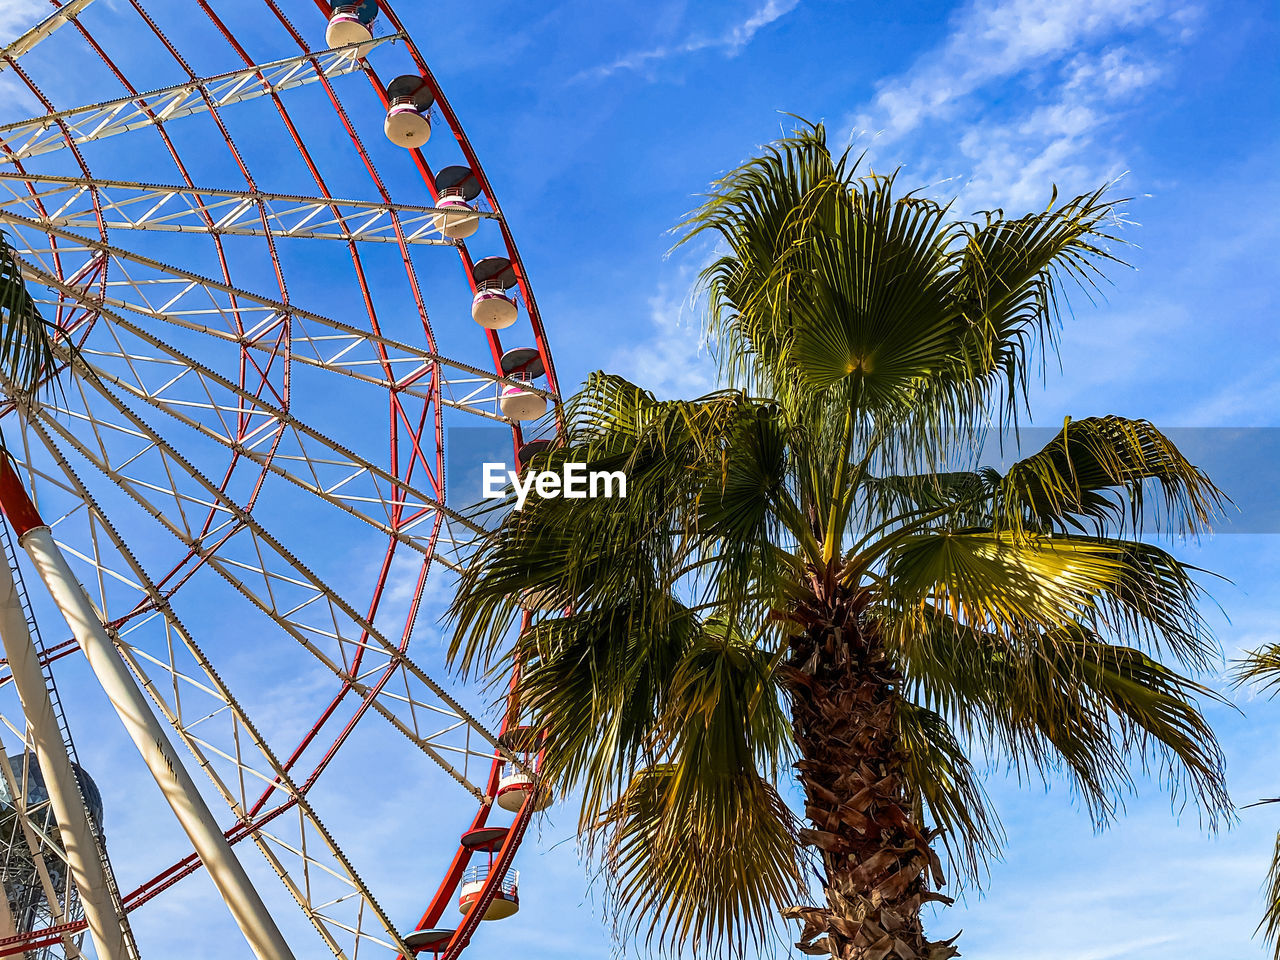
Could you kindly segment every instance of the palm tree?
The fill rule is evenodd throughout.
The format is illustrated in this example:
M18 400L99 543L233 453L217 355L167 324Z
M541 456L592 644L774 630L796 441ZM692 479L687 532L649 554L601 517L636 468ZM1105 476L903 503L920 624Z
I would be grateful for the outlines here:
M726 177L684 225L683 242L710 233L725 251L705 272L710 334L730 388L693 400L664 401L619 377L597 372L568 406L561 445L537 456L535 467L559 471L568 462L627 475L626 499L535 499L500 518L459 584L450 659L463 675L501 674L515 662L525 721L546 730L545 777L559 790L581 793L581 835L607 866L615 924L651 943L741 952L762 941L779 915L799 922L801 951L850 960L956 957L955 940L928 940L922 917L926 904L945 904L943 854L964 879L978 881L1002 837L970 756L1036 776L1064 775L1099 824L1114 815L1136 769L1155 762L1176 794L1197 801L1212 825L1229 812L1220 750L1196 703L1214 694L1190 677L1218 655L1200 614L1194 570L1134 532L1145 515L1178 530L1204 530L1221 499L1216 487L1149 422L1111 416L1066 422L1052 443L1005 471L943 469L981 445L986 426L1017 422L1039 345L1052 350L1063 283L1099 277L1115 207L1100 191L1014 220L995 210L975 221L949 220L949 209L830 154L821 125L779 141ZM808 866L815 871L822 902L805 906ZM542 609L513 639L523 604Z
M42 317L22 278L20 266L4 232L0 229L0 375L4 376L14 392L26 394L35 392L54 365L53 329ZM0 438L0 449L4 440Z
M1236 663L1235 677L1238 685L1256 684L1262 691L1273 695L1280 690L1280 643L1274 643L1258 648ZM1258 928L1272 948L1274 960L1280 960L1280 832L1278 832L1273 852L1273 860L1269 871L1265 892L1266 908L1263 919ZM1279 797L1259 801L1256 805L1280 804Z

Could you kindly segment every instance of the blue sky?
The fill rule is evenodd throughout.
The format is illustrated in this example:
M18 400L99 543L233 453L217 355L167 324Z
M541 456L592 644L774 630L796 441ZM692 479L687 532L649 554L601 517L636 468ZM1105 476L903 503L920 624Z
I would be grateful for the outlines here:
M901 181L955 201L960 213L1000 205L1016 213L1047 204L1052 183L1068 195L1117 179L1116 193L1129 197L1126 260L1097 304L1076 296L1062 335L1062 376L1054 366L1032 402L1037 425L1105 413L1148 417L1167 427L1280 427L1280 348L1274 256L1280 237L1280 16L1271 3L1125 0L854 3L849 0L737 0L473 4L446 0L400 9L482 157L524 254L566 389L603 366L669 396L698 394L715 384L689 289L711 250L697 245L669 255L672 228L710 182L789 126L788 112L826 122L832 141L867 151L867 169L901 169ZM1194 811L1173 810L1155 780L1142 780L1121 821L1097 835L1064 787L1022 786L995 770L987 782L1010 836L1005 859L993 865L989 884L936 921L940 935L964 928L963 954L993 960L1258 960L1265 952L1250 936L1261 909L1260 886L1280 815L1271 808L1247 810L1225 835L1206 837ZM530 960L600 957L610 950L608 930L571 840L573 813L558 807L521 854L523 912L481 930L475 950L519 950ZM387 894L387 903L408 918L447 857L449 812L436 809L422 779L404 776L391 796L411 818L371 818L337 788L326 798L329 822L374 878L400 882L388 864L417 842L427 850L406 889ZM1233 534L1179 547L1191 560L1226 577L1211 590L1229 617L1209 609L1227 656L1280 637L1280 537ZM131 770L119 778L101 776L120 871L136 878L182 846L178 837L146 832L157 811L122 742L80 743L92 770ZM248 698L286 738L324 686L286 653L263 657L245 647L241 622L212 625L230 674L244 672ZM1240 712L1211 708L1228 754L1231 791L1241 805L1280 790L1280 705L1240 695ZM207 891L198 877L139 916L139 929L154 956L225 957L235 935L201 902ZM354 778L401 757L399 744L371 733L338 772ZM330 575L359 591L377 551L352 533ZM84 102L91 65L58 77L60 103ZM0 0L0 28L6 37L42 3ZM1246 497L1276 489L1277 462L1259 464ZM438 657L439 628L428 618L420 628L420 658ZM137 66L158 84L179 79L157 60ZM314 277L294 285L315 297L342 296ZM90 691L76 707L90 724L101 711ZM191 609L216 621L217 593ZM199 55L229 70L236 64L212 48ZM434 585L430 613L438 615L448 588ZM298 271L319 273L319 260L298 259ZM359 430L352 414L334 430ZM437 332L451 332L437 309Z

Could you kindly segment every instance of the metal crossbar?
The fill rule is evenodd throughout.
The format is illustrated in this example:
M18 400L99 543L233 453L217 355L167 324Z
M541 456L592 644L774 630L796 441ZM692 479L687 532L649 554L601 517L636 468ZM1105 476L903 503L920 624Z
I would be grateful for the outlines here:
M105 228L163 232L317 239L457 247L458 241L444 238L437 224L438 207L322 197L310 197L255 191L154 184L126 181L0 172L0 186L12 195L0 199L0 208L18 209L38 224L97 231L100 217ZM476 217L497 219L493 212L477 211Z
M356 72L361 68L360 60L375 48L404 38L398 33L365 42L261 64L209 78L201 78L128 97L78 107L0 126L0 143L6 147L0 155L0 163L11 163L173 120L209 112L225 106L277 93L288 89Z

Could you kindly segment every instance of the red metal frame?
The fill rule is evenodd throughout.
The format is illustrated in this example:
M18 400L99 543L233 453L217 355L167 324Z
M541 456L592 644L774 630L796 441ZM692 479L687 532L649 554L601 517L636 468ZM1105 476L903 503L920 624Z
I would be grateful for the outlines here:
M391 472L409 482L420 467L435 495L445 499L443 428L439 379L434 373L430 400L411 413L402 393L393 391L389 398ZM513 236L483 168L456 115L416 46L406 39L407 50L435 96L435 104L451 130L491 209L499 215L500 230L527 310L535 345L544 364L549 391L558 395L559 387L540 312ZM529 794L505 839L477 906L469 912L442 957L453 960L462 953L506 875L533 814L535 795ZM260 397L269 392L277 406L289 408L289 366L286 348L279 369L273 369L274 359L261 368L246 348L241 351L240 387ZM457 887L474 851L460 847L418 926L435 926L455 896ZM201 867L194 853L144 883L125 897L126 908L132 911ZM371 685L370 692L322 752L318 762L300 785L304 793L314 784L368 708L372 698L390 678L390 673ZM239 823L226 833L233 844L295 805L291 798L270 807L276 787L268 787L248 812L249 823ZM352 689L344 684L284 764L290 771L315 747ZM392 198L328 78L319 78L379 194L389 203ZM0 958L59 942L63 934L85 929L81 922L0 941ZM429 350L436 351L435 340L407 244L396 222L398 245ZM270 97L323 198L333 197L278 93ZM348 241L352 262L372 331L380 330L373 297L356 242ZM78 19L72 21L76 29L130 94L138 93L120 68ZM255 189L253 177L216 108L205 96L209 111L250 190ZM127 1L191 79L198 77L137 0ZM398 541L389 541L367 617L372 621L383 599ZM158 582L170 592L191 577L204 561L189 555ZM490 801L480 806L471 829L486 824L500 777L501 758L495 752L485 792ZM407 649L431 563L427 558L421 567L416 592L399 643ZM196 4L248 66L254 62L206 0ZM153 123L187 188L196 186L159 117ZM306 54L312 49L274 0L262 0ZM268 228L266 239L282 302L290 303L284 273ZM435 197L434 176L420 149L412 153L426 189ZM501 375L502 344L495 331L486 331L495 372ZM364 69L384 109L389 106L385 85L367 62ZM221 238L212 232L224 283L234 286ZM408 33L387 0L379 0L380 12L397 32ZM464 243L457 247L468 283L474 292L473 260ZM74 641L53 646L46 655L50 662L75 651ZM89 314L59 319L68 331L93 321ZM233 452L223 482L224 489L244 460ZM398 507L392 521L397 527L414 522L420 515L404 515ZM11 65L49 110L53 109L16 64ZM423 448L427 429L435 429L435 445L430 454ZM517 713L517 705L509 700L501 731ZM523 438L518 424L513 427L513 450L518 450ZM289 334L287 317L280 333L281 346L287 348ZM77 148L71 144L86 178L91 176ZM317 9L328 18L328 3L315 0ZM99 283L105 288L106 264L100 264ZM383 354L384 372L394 382L394 374ZM259 488L269 470L262 465L257 481ZM107 235L99 212L99 226L104 242ZM60 276L55 239L53 256ZM438 518L431 542L440 531ZM144 605L124 620L145 611ZM49 0L58 9L62 0Z

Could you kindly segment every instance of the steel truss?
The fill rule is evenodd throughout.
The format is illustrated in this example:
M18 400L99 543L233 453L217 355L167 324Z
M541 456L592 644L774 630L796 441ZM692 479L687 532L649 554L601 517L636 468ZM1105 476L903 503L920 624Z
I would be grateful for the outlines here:
M560 400L553 392L346 324L292 304L287 304L76 233L17 214L0 206L0 223L56 238L58 254L64 258L83 257L82 275L91 276L104 266L111 268L105 297L99 298L90 281L76 285L51 281L59 296L39 299L54 307L65 307L69 299L97 314L99 305L121 309L272 357L287 357L289 362L341 374L387 390L432 400L431 380L438 382L438 401L443 405L491 420L512 423L501 414L498 402L503 385L515 385L556 402ZM21 258L39 282L54 275L47 261L55 248L30 247ZM210 326L210 317L222 321L221 326Z
M164 411L184 425L415 550L459 572L464 556L483 528L436 498L324 435L319 430L172 347L138 325L104 308L98 309L96 330L110 329L111 339L106 346L84 346L74 351L64 344L54 348L64 364L112 406L124 411L120 393ZM27 275L65 295L75 296L74 290L26 263ZM102 425L87 413L75 416L100 429Z
M43 21L0 50L0 73L4 70L10 63L28 53L87 8L94 0L70 0Z
M120 229L236 236L264 236L406 244L456 246L459 242L443 237L434 221L442 211L435 207L330 198L303 197L253 191L149 184L124 181L52 176L37 176L0 172L0 186L12 195L0 200L0 209L19 210L41 227L64 227L77 230L96 230L100 221L108 229ZM480 219L497 218L491 211L476 211ZM35 183L40 189L32 194L29 187Z
M67 868L67 857L48 799L29 801L35 758L30 749L24 749L20 768L16 773L0 736L0 773L9 801L0 807L0 878L11 895L0 906L4 919L5 936L15 936L19 923L31 929L75 925L80 919L79 897ZM57 938L67 958L81 958L79 939L69 929ZM17 731L5 720L6 727L17 736L25 738L25 731Z
M354 44L266 63L209 78L201 78L133 96L82 106L11 124L0 125L0 162L11 163L181 118L211 112L224 107L362 70L358 52L366 56L375 48L405 38L402 33L377 38L365 44Z
M336 956L351 957L366 940L400 950L398 934L311 806L175 612L168 597L146 573L67 460L51 434L35 422L31 429L53 457L56 470L28 470L34 484L65 510L53 527L55 533L68 533L79 524L89 529L88 545L79 537L62 545L84 563L107 622L113 623L113 637L121 654L237 818L229 837L234 843L251 837ZM160 891L143 889L126 897L126 906L134 908ZM114 556L115 564L107 567L105 558Z
M37 399L0 385L1 413L18 420L21 449L12 450L64 554L73 560L118 651L234 816L227 840L253 842L336 958L412 956L401 935L409 926L391 921L315 810L309 795L358 720L374 713L469 793L483 825L491 809L502 762L536 775L408 654L427 573L435 564L460 571L482 528L446 504L440 416L447 411L520 432L497 405L503 386L519 383L501 373L498 334L486 335L493 367L447 357L437 350L409 252L412 247L453 246L469 279L472 260L465 243L445 239L433 225L437 207L394 201L335 90L334 81L363 72L385 107L385 87L366 57L401 41L428 83L436 82L386 0L380 4L393 32L369 43L313 52L273 0L261 2L299 46L293 57L255 63L205 0L193 0L244 61L243 69L198 77L138 1L125 0L189 79L139 94L79 17L93 0L51 0L56 12L0 52L0 71L10 68L46 108L45 115L0 126L0 225L8 229L33 296L58 328L56 386ZM215 575L258 613L269 637L298 644L308 666L334 680L334 700L291 754L275 752L174 610L189 583ZM358 608L287 546L292 531L262 503L286 489L301 508L354 521L387 546L381 574L367 610ZM275 244L279 239L335 240L349 249L369 324L339 322L292 302ZM260 190L231 138L220 112L259 97L271 100L315 180L314 194ZM19 60L61 30L78 32L127 90L126 97L64 110L54 109ZM289 92L307 85L322 87L368 173L376 201L331 197L285 105ZM347 391L390 401L391 457L335 438L304 417L307 390ZM95 178L80 151L84 144L145 129L155 130L182 176L178 186ZM359 250L374 243L399 247L426 346L383 334ZM246 181L242 190L197 186L166 129L170 122L203 114L211 118ZM548 373L548 389L529 388L560 406L539 314L510 231L457 117L437 88L437 106L482 187L477 214L501 233ZM108 231L206 236L218 260L221 280L148 257L109 240ZM76 956L75 890L66 886L36 935L0 938L0 957L50 948ZM266 296L233 279L223 242L228 236L264 240L278 291ZM464 949L511 862L532 814L531 800L515 820L477 914L468 917L442 955L452 960ZM148 571L128 545L145 513L177 548L178 564ZM389 627L386 594L390 564L407 559L417 566L417 586L401 630ZM123 907L133 911L202 866L192 854L122 897ZM438 920L471 851L461 847L424 919ZM27 163L67 149L81 173L32 171ZM42 650L46 668L77 651L73 641ZM428 187L433 177L422 153L411 154ZM42 810L21 807L29 827Z
M86 565L102 599L112 594L108 586L126 585L138 600L104 619L117 624L114 637L127 662L236 816L231 841L252 838L337 957L354 957L363 943L403 950L399 935L304 796L171 607L170 597L147 575L72 467L64 446L101 468L105 465L59 421L66 410L36 410L30 432L40 438L59 471L30 471L34 486L68 495L71 505L54 526L55 532L89 521L91 551L77 541L63 544ZM217 549L203 547L179 532L179 539L278 624L367 703L483 803L487 794L466 777L471 761L489 764L498 743L474 718L324 584L270 538L254 520L224 501L227 510L240 514L239 529L214 530ZM182 498L163 509L154 499L135 498L173 532L161 513L182 509ZM125 899L132 909L165 889L173 877L156 889L140 889ZM124 489L135 495L145 484L108 473ZM119 561L109 568L102 559L113 554ZM238 534L244 551L231 549ZM358 673L347 667L360 662Z

